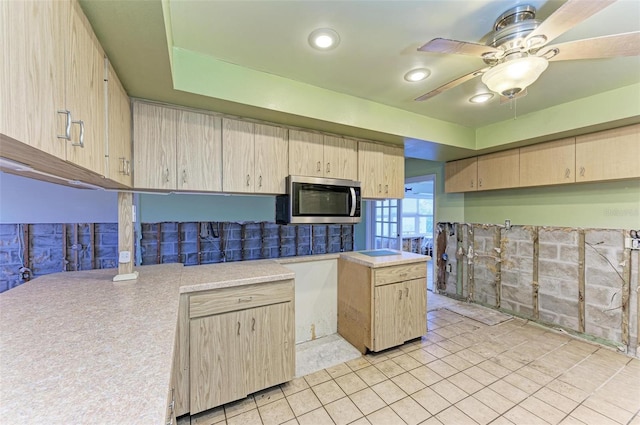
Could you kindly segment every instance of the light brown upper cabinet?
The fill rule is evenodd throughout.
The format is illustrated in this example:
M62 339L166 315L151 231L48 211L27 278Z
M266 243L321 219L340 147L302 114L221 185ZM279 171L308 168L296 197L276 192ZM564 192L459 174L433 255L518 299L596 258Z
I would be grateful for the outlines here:
M357 141L350 139L297 130L289 130L289 174L305 176L356 180L358 176L357 161L358 163Z
M383 145L375 143L360 141L358 144L358 179L362 185L362 197L370 199L404 198L404 149L401 147Z
M194 191L222 191L222 153L221 118L211 115L182 110L178 110L176 135L177 165L177 190Z
M28 1L15 1L3 2L0 6L0 25L3 29L2 38L4 56L1 80L0 99L3 108L0 114L0 132L14 139L101 175L105 173L105 143L104 53L87 19L76 1L62 0L53 2Z
M134 187L141 189L183 190L188 191L221 191L221 119L215 116L143 102L136 101L133 108L134 122Z
M272 194L285 193L285 181L287 173L288 151L285 129L278 127L224 118L223 123L223 140L222 144L223 166L223 191L227 192Z
M447 162L445 165L445 192L449 193L475 191L477 190L477 184L478 170L477 157Z
M639 164L640 152L640 124L579 136L576 137L576 182L582 182L621 179L640 177L640 168Z
M131 188L132 182L131 162L132 156L131 125L131 109L129 97L121 85L116 74L108 60L105 59L107 75L106 81L107 87L107 100L108 104L107 111L107 144L108 164L106 177L125 185Z
M568 138L551 142L538 144L520 148L520 187L537 186L570 183L575 182L575 138Z
M176 160L177 156L176 141L176 129L178 110L152 104L140 102L133 102L133 119L134 173L134 187L140 189L157 189L176 190Z
M519 149L510 150L479 156L477 159L477 176L478 182L477 187L477 191L516 187L519 185Z

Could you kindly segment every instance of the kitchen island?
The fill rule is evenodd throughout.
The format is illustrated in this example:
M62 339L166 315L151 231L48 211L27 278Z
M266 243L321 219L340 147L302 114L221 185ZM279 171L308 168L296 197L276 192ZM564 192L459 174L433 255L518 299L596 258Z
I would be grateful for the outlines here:
M367 350L379 351L399 345L411 339L419 337L426 333L427 291L426 287L427 263L429 256L387 249L342 253L338 262L338 333L364 354Z
M259 261L185 267L180 264L171 264L136 267L140 274L136 281L113 283L114 269L58 273L40 277L0 295L0 415L3 423L24 423L165 424L172 413L172 369L181 294L277 281L294 278L294 273L273 261Z

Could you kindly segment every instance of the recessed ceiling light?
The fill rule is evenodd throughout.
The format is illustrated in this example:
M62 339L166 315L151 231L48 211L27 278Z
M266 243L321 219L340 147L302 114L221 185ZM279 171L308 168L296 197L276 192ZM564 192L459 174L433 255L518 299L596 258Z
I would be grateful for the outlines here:
M340 38L337 32L332 29L326 28L321 28L313 31L309 36L308 40L310 45L314 48L320 50L330 50L336 48L340 41Z
M404 79L407 81L412 82L416 82L421 81L425 79L430 75L430 71L428 69L422 68L417 68L408 72L404 75Z
M495 96L494 95L493 93L482 93L472 96L469 100L469 102L478 104L480 103L484 103L488 101Z

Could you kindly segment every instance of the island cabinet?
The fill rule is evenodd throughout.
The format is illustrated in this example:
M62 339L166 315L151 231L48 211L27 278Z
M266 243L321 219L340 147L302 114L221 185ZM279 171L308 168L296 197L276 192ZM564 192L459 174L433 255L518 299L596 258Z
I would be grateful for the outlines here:
M295 130L289 130L289 174L294 175L342 179L357 180L358 176L357 161L358 163L357 148L358 142L355 140L305 131Z
M222 156L224 161L223 170L223 192L270 194L282 194L286 192L285 183L287 174L288 154L288 146L285 128L239 120L223 118L223 129Z
M361 141L358 144L358 179L362 185L362 197L368 199L384 199L391 198L400 199L404 197L404 151L403 147L390 146L374 143Z
M576 182L584 182L636 178L640 178L640 168L638 158L640 158L640 124L628 126L585 135L577 136L575 141L576 175Z
M273 282L225 288L189 295L189 338L190 414L194 414L245 397L249 394L291 380L295 374L294 284L293 279Z
M222 191L221 119L213 115L167 107L163 105L136 101L133 106L134 171L134 186L139 189L181 190L188 191Z
M2 30L3 61L0 79L0 134L9 137L17 144L23 144L94 173L102 177L105 172L105 141L104 53L86 17L77 1L63 0L52 2L24 1L4 1L0 7L0 26ZM12 152L17 146L3 146L3 155L16 160L22 160ZM37 165L31 158L26 158L27 163ZM45 160L44 167L37 167L47 172ZM58 174L66 174L64 169Z
M568 138L551 142L538 144L520 148L520 186L524 187L529 186L538 186L571 183L575 182L575 138Z
M379 351L402 344L409 340L426 334L426 263L423 259L416 262L372 268L366 265L341 258L338 264L338 333L364 354L368 350Z

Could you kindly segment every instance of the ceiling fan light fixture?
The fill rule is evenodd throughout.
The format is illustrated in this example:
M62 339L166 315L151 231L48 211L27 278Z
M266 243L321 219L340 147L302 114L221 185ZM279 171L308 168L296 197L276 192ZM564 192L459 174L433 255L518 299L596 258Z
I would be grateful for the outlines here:
M539 77L546 69L548 65L548 61L545 57L531 56L527 56L505 61L493 67L484 73L481 78L483 83L492 91L508 97L512 96L523 90L536 81Z
M311 32L308 38L309 44L315 49L324 51L331 50L337 47L340 41L340 38L338 34L335 30L328 28L321 28L315 30Z
M404 75L404 79L409 82L416 82L421 81L425 79L430 75L430 71L428 69L422 68L417 68L411 70Z
M485 103L495 96L494 95L493 93L481 93L470 97L469 102L477 104Z

